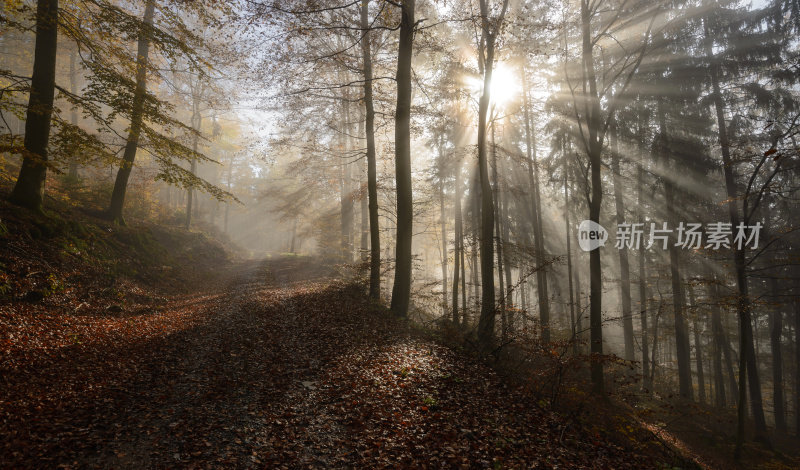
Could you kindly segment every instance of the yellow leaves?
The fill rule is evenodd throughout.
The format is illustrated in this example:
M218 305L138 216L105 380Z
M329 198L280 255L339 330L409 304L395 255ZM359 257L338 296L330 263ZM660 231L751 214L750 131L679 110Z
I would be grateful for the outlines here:
M12 12L19 9L23 4L22 0L2 0L2 11L4 14Z

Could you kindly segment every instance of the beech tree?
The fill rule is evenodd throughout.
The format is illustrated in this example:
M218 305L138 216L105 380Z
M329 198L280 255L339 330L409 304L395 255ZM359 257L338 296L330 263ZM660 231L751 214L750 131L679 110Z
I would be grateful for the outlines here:
M508 1L504 0L497 16L491 16L488 0L480 0L480 29L481 33L478 51L478 61L483 83L479 102L477 139L478 155L478 167L480 186L480 249L481 271L481 310L478 325L478 339L486 348L492 344L494 336L496 308L495 303L494 272L494 204L491 185L489 179L487 156L487 141L486 137L492 80L497 40L502 30L504 18L508 7Z
M395 114L395 174L397 198L397 226L395 260L395 275L391 300L391 309L395 315L402 317L407 316L410 301L412 270L413 204L411 178L411 132L410 128L411 112L411 65L413 50L414 31L416 26L415 17L415 0L402 0L400 4L401 16L399 35L396 78L397 88L397 102Z
M37 2L36 17L36 41L34 55L34 61L25 126L24 152L22 165L19 176L10 197L11 201L38 212L42 212L42 203L47 170L48 150L55 90L55 76L58 30L58 0L41 0Z

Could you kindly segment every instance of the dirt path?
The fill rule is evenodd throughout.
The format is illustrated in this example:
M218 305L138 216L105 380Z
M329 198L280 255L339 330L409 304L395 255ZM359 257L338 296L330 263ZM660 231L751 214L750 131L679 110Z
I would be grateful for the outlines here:
M182 315L181 320L142 340L80 347L47 364L20 364L2 368L7 394L0 404L1 467L54 468L58 467L141 468L330 468L419 466L469 468L560 466L595 468L604 466L640 468L654 462L574 429L557 417L532 406L521 390L508 388L490 369L410 332L408 327L387 317L383 309L366 301L359 289L330 282L314 260L283 259L243 264L232 272L222 290L172 301L162 315Z

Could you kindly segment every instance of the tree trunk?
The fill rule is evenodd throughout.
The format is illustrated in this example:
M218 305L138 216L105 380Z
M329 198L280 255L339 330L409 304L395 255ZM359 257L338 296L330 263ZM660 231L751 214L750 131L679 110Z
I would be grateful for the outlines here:
M508 212L508 188L505 186L501 193L500 202L501 208L500 216L501 238L503 246L503 264L505 275L505 281L506 295L505 299L507 322L507 328L513 328L516 309L509 308L513 303L513 297L514 287L512 284L512 269L509 250L508 251L509 233L509 224L510 222Z
M117 173L107 216L116 223L124 225L123 210L128 182L133 166L138 146L143 120L149 48L150 46L149 35L143 31L140 31L138 40L136 74L136 84L133 98L130 128L123 156L123 162ZM147 0L143 18L144 27L152 27L155 5L155 0Z
M413 206L411 172L410 141L411 72L411 63L415 22L414 18L415 0L402 0L402 16L400 27L396 81L397 85L397 97L395 129L395 159L397 206L397 232L394 286L392 292L391 309L396 316L403 317L407 316L410 299L412 268L412 240Z
M340 131L340 148L342 152L341 158L342 160L340 170L340 209L341 253L343 261L347 263L352 262L353 246L353 234L354 206L352 184L352 166L349 161L350 139L350 109L349 90L345 89L341 100L342 112L342 119Z
M642 357L643 389L648 392L652 390L653 385L650 380L649 365L648 323L647 318L647 292L645 262L645 247L643 242L640 242L638 249L638 269L639 281L638 285L640 308L641 338ZM640 159L637 166L637 195L638 219L643 225L645 219L643 214L644 200L644 160L645 156L644 149L644 126L642 125L639 130L639 155Z
M795 298L794 302L795 338L795 388L794 392L796 428L794 433L800 437L800 298Z
M365 129L367 146L366 154L368 169L367 181L369 216L370 244L370 283L369 294L371 299L380 299L380 273L381 255L378 210L376 155L374 123L374 115L372 80L372 62L368 12L369 0L363 0L361 7L361 26L364 31L361 43L364 72ZM411 53L411 46L409 42L409 62Z
M521 70L523 90L523 102L526 137L527 167L531 191L531 218L536 264L536 277L542 335L542 341L550 342L550 307L546 272L543 267L545 262L539 186L538 163L536 162L535 137L532 127L525 69L522 66Z
M232 185L232 177L234 158L232 155L230 162L228 166L227 179L227 183L226 181L228 192L230 192ZM224 233L227 234L228 232L229 210L230 208L230 203L226 201L225 205L224 220Z
M369 257L369 221L368 198L365 192L366 186L365 182L361 179L359 179L360 195L360 230L361 234L360 239L360 257L361 261L367 261ZM363 179L363 170L362 172L362 177Z
M727 335L723 330L723 351L728 379L729 390L731 390L732 400L738 404L739 400L739 388L736 374L733 367L733 356L734 350Z
M452 318L454 325L459 324L458 302L460 275L461 277L461 264L463 256L463 235L461 201L461 164L457 161L455 171L455 202L454 200L455 222L454 251L454 265L452 295Z
M770 324L770 337L772 357L773 387L774 418L776 431L785 435L787 432L787 427L784 404L783 383L783 369L781 337L783 328L783 318L782 305L774 306L769 318ZM770 281L770 286L773 294L779 294L779 290L777 284L777 280L773 277Z
M58 0L38 0L36 15L36 34L33 69L25 125L24 147L27 153L23 158L20 174L10 196L11 202L37 212L42 212L42 207L47 169L48 149L54 98L57 49L58 21Z
M572 347L574 356L578 354L578 344L577 329L573 285L573 275L571 241L572 237L569 213L570 211L570 197L568 185L568 157L566 149L566 135L561 142L563 165L563 178L565 205L564 214L567 255L567 272L569 295L569 307Z
M622 318L624 338L624 356L626 360L631 361L635 360L634 353L634 345L633 320L631 312L630 274L627 247L623 247L618 250L619 255L620 271ZM625 222L625 207L622 192L622 185L620 169L618 142L618 137L616 134L616 122L613 128L613 135L612 166L614 190L616 217L617 223L621 224Z
M447 293L448 273L448 248L446 224L445 199L444 194L444 157L442 149L440 145L439 154L439 186L440 220L442 259L441 265L442 277L442 311L443 316L447 316L449 310Z
M705 377L704 372L701 339L697 317L698 316L696 300L693 289L690 284L689 288L690 306L692 312L693 332L695 347L695 358L697 375L698 391L698 399L701 404L706 404L705 381Z
M579 343L584 339L583 328L583 310L581 298L581 294L580 275L579 270L575 269L574 272L575 295L576 317L576 328L577 334L576 338L579 342L578 346L579 352L583 352L583 345ZM576 264L578 260L576 256Z
M657 359L658 345L658 326L660 314L662 307L661 300L659 304L659 309L657 313L654 318L653 333L653 343L650 363L649 380L650 383L653 384L656 370Z
M471 291L473 303L473 311L480 312L480 265L478 259L480 220L481 222L480 207L481 192L480 185L480 178L476 167L473 180L471 193L475 196L471 197L472 212L471 237Z
M502 337L504 341L507 333L506 301L504 293L505 286L503 275L504 272L502 238L500 223L501 215L499 196L499 181L495 135L495 126L493 121L491 124L491 146L493 182L493 196L494 204L493 209L495 213L494 222L494 231L496 243L497 262L497 266L500 300L501 330Z
M291 239L289 251L290 253L294 254L296 249L296 243L295 245L296 240L297 222L297 217L295 217L293 223Z
M589 220L599 224L602 196L602 182L601 173L603 140L602 135L602 123L592 49L593 48L590 27L590 17L588 0L582 0L581 5L582 37L582 57L585 83L588 83L587 112L588 143L587 147L590 167L591 197L589 204ZM603 364L601 357L603 352L602 317L602 279L601 274L602 268L599 248L590 252L590 348L593 358L591 365L591 376L593 392L597 395L601 395L605 392Z
M463 218L463 214L459 232L460 233L459 240L460 250L461 286L462 314L461 312L461 325L465 326L467 322L467 300L466 279L465 246L464 241ZM461 201L459 198L459 209L461 209Z
M185 227L187 230L190 228L193 211L197 209L194 205L194 195L195 193L194 188L187 188L187 199L186 212ZM197 98L195 98L195 112L192 118L192 125L193 129L199 132L202 121L202 117L199 112L199 105L197 102ZM197 171L197 160L192 157L190 169L192 175L196 175ZM195 154L197 152L199 136L196 133L193 137L192 150Z
M73 49L70 54L69 72L70 80L70 91L73 95L77 95L77 91L78 83L76 61L77 53L77 49ZM68 177L73 181L77 181L79 177L79 165L75 160L75 156L73 155L68 166ZM78 115L77 110L74 106L70 112L70 123L74 126L78 126Z
M479 172L481 220L480 229L481 304L481 308L477 333L479 342L484 348L490 347L494 340L495 320L496 311L495 304L494 271L494 206L492 190L489 178L487 152L487 133L488 116L494 60L495 44L495 29L490 27L487 0L481 0L480 5L483 48L479 48L479 55L483 62L483 85L482 92L479 102L478 125L478 168Z
M712 284L710 291L712 300L711 305L712 336L714 341L713 354L714 383L715 393L715 405L721 408L726 406L726 398L725 387L722 368L722 356L723 350L727 351L728 349L725 343L723 328L720 316L718 287L716 277L712 277Z
M679 397L692 400L691 360L688 328L685 313L685 297L680 269L680 255L673 236L670 235L668 243L672 291L675 344L678 367L679 389ZM667 222L669 227L673 229L677 226L675 210L674 184L670 179L671 158L666 120L666 113L663 104L663 100L659 99L657 107L661 145L660 165L667 176L663 179Z

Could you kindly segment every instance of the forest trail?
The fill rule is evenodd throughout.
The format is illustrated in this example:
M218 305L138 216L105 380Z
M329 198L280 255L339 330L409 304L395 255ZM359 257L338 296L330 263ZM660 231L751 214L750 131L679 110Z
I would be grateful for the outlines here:
M199 293L170 300L155 316L165 316L154 333L136 337L135 328L114 341L70 345L47 354L49 359L5 356L3 371L4 400L0 403L1 467L22 468L89 467L112 468L276 468L429 467L470 468L557 466L573 468L623 467L640 468L656 465L652 458L619 447L588 428L579 427L533 405L520 389L509 386L487 367L414 333L408 325L390 318L383 307L368 303L360 288L334 281L314 258L283 258L239 264L216 286L208 286Z

